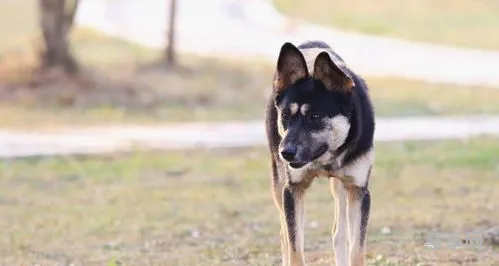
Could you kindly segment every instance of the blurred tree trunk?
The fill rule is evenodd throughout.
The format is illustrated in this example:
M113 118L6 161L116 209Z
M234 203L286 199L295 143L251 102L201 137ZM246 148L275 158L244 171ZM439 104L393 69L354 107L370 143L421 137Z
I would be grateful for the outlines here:
M168 22L167 29L168 27L167 40L167 45L165 51L165 57L166 63L170 66L175 66L177 62L176 60L176 56L175 51L176 53L175 44L175 32L176 24L175 26L176 18L177 0L170 0L169 14L168 18Z
M71 30L79 2L79 0L39 0L39 13L40 23L44 44L44 49L41 55L42 68L46 68L61 67L66 73L75 74L78 70L78 65L69 48L68 36Z

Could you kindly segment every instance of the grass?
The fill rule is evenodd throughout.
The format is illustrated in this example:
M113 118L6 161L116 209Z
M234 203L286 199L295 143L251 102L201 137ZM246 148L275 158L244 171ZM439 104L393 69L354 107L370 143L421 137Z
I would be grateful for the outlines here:
M295 1L273 0L278 9L289 15L325 25L371 34L401 38L416 41L422 41L476 48L499 50L499 35L496 30L499 26L499 17L495 14L499 7L499 2L494 0L484 0L480 1L468 0L442 0L438 1L428 0L409 1L411 0L386 0L375 1L365 0L354 1L342 0L333 1L325 0L301 0Z
M91 157L37 158L3 161L0 176L1 193L0 198L0 265L108 265L115 260L126 265L277 265L279 260L279 220L271 199L269 184L269 162L266 148L177 151L158 153L138 153ZM497 249L487 244L483 250L462 249L454 250L445 248L434 250L424 247L426 234L431 231L460 234L493 226L499 219L498 159L499 143L498 139L476 138L466 142L455 141L378 144L376 164L370 184L372 195L372 212L368 232L368 251L369 265L498 265ZM306 199L307 217L306 246L307 258L311 265L327 265L331 254L331 219L335 210L326 179L317 179ZM385 226L391 229L390 235L380 233Z
M36 51L39 42L36 36L36 8L35 1L20 0L16 1L5 1L0 4L0 16L4 19L12 17L19 26L15 30L6 23L0 25L0 118L5 127L56 127L62 124L156 123L172 123L189 120L194 121L239 119L262 119L272 77L272 66L258 61L245 62L180 55L181 69L166 69L151 66L160 56L160 52L146 49L117 39L109 38L87 29L76 28L71 37L74 52L88 72L84 80L70 81L63 79L41 80L32 81L32 69L37 65ZM398 79L381 79L365 77L370 85L375 107L379 116L432 115L445 115L499 113L499 90L491 88L461 87Z

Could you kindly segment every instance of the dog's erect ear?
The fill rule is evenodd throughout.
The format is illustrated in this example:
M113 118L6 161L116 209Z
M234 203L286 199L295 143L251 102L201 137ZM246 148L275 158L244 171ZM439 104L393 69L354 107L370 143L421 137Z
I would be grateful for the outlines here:
M327 89L332 90L340 90L344 92L349 92L355 85L353 79L344 71L340 68L332 61L328 52L322 51L316 58L314 65L314 71L313 76L314 78L323 82Z
M276 92L280 92L290 85L301 79L305 78L309 75L305 59L299 50L292 43L286 42L281 48L277 62L277 67L276 72L274 78L274 82L273 87Z

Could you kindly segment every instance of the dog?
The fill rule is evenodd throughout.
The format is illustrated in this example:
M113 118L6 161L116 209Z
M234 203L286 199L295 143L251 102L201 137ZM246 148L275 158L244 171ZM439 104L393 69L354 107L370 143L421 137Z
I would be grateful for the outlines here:
M307 41L297 46L289 42L282 44L277 60L272 87L265 115L266 134L270 150L273 200L278 210L281 227L280 233L281 243L282 265L305 265L304 248L304 195L314 179L321 176L329 178L335 203L335 219L332 233L334 260L338 266L356 266L365 265L366 234L370 211L371 197L368 186L374 159L374 136L375 126L374 111L366 82L349 68L345 62L327 43L320 41Z

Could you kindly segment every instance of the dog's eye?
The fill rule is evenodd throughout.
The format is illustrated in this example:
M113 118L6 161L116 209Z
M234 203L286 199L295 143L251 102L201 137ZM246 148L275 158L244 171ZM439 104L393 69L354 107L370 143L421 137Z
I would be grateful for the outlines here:
M310 120L314 122L319 121L322 117L323 116L319 113L311 113L310 116Z
M283 121L287 121L289 118L289 116L288 111L287 113L286 111L282 113L281 118Z

